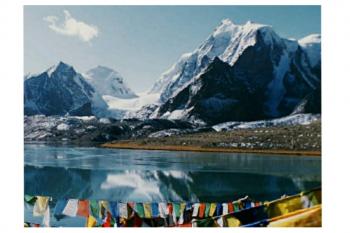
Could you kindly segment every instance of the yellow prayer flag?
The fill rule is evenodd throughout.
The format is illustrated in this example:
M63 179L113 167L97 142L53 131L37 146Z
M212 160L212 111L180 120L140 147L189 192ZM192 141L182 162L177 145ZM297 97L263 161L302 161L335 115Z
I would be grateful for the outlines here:
M236 218L232 216L229 215L227 216L226 217L227 226L229 227L239 227L241 225L240 221Z
M183 214L186 207L186 203L180 203L180 210L179 211L181 216L182 212Z
M211 203L210 206L209 215L210 217L214 216L214 215L216 208L216 203Z
M151 210L151 204L149 203L143 203L145 218L150 218L152 217Z
M92 227L96 226L96 222L97 223L95 218L91 215L89 215L87 219L87 224L86 222L87 227Z
M322 217L322 206L318 205L307 209L299 210L278 218L276 221L272 221L268 226L269 227L321 227Z
M300 196L296 196L296 197L287 198L276 201L269 203L268 204L267 211L269 218L272 218L278 216L284 215L303 208L303 205L301 201L301 197Z

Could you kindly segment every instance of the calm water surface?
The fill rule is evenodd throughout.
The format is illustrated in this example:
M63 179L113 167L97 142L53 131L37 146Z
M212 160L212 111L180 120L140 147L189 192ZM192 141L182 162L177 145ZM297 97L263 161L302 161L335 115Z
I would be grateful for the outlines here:
M279 197L284 194L289 194L316 187L321 186L321 157L286 156L225 153L181 152L111 149L87 147L56 146L28 144L25 147L25 193L35 195L47 195L56 198L74 198L103 199L121 201L204 201L229 201L247 195L260 200L267 200Z

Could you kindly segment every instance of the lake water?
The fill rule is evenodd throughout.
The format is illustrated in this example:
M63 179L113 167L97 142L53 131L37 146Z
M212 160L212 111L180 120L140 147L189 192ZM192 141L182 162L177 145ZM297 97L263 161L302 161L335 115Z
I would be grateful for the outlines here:
M265 155L227 153L187 152L153 151L141 150L111 149L88 147L58 146L32 144L25 144L24 168L25 194L50 196L56 199L68 198L87 199L100 199L124 202L176 202L180 201L203 202L225 202L235 200L247 195L254 199L263 201L278 198L284 194L291 194L321 186L321 157ZM84 226L85 218L66 218L62 221L52 223L61 226ZM32 217L32 207L25 205L25 221L41 222L41 217Z
M57 198L103 199L121 201L132 201L136 202L155 201L225 201L235 199L247 195L260 200L268 200L279 197L284 194L291 194L321 185L321 157L286 156L225 153L181 152L111 149L87 147L53 146L47 145L25 144L25 193L35 195L45 195Z

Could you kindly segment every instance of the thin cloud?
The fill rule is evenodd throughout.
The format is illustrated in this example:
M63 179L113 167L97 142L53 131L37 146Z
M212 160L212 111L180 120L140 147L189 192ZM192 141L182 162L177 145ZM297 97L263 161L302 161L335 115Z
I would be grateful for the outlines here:
M94 38L98 36L99 32L98 28L95 26L90 24L90 25L82 21L79 21L71 16L71 15L68 10L64 10L64 14L65 16L64 20L62 24L58 24L59 19L55 16L46 16L43 20L47 22L50 29L59 34L76 37L85 42L88 42Z

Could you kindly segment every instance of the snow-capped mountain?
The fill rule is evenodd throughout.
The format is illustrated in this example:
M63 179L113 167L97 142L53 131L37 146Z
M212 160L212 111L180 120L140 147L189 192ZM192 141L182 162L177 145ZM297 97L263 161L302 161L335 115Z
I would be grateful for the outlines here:
M300 45L306 51L310 62L313 67L319 64L320 64L321 60L321 55L320 57L321 51L321 35L319 34L312 34L303 38L298 41Z
M102 96L106 96L104 95L125 99L133 98L138 97L128 86L125 82L122 76L116 71L110 68L102 66L98 66L90 70L85 74L84 73L84 78L94 87L95 91L99 93Z
M48 115L75 115L79 116L88 115L104 115L107 108L106 104L101 97L88 82L86 82L82 75L76 72L73 67L60 61L57 65L51 67L43 73L36 75L31 75L26 77L24 83L24 111L25 115L35 115L39 114Z
M320 41L320 37L316 35L310 36L298 41L281 38L270 26L248 22L243 25L235 25L229 20L223 20L206 41L193 52L181 56L180 60L161 76L149 93L160 93L160 105L150 116L160 118L197 120L209 123L218 123L226 121L244 121L280 117L290 114L308 96L316 90L320 90L321 75L320 70L320 50L317 51L317 45Z

